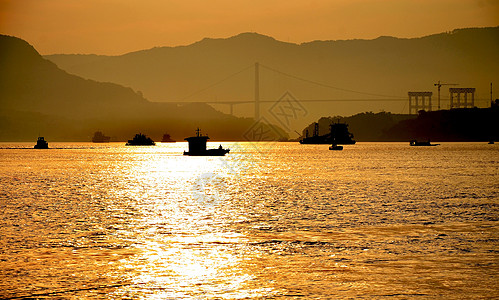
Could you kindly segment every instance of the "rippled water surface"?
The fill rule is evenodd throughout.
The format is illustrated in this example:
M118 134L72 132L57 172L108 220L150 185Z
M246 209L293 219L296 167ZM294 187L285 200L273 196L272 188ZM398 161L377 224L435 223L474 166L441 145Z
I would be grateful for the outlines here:
M186 143L160 144L154 147L126 147L122 144L92 144L50 143L54 149L34 150L31 144L2 144L0 152L0 298L117 298L149 299L216 298L385 298L394 299L421 298L462 299L499 297L499 145L446 143L436 147L410 147L405 143L362 143L345 147L344 151L328 151L326 145L300 145L296 143L222 143L232 149L226 157L183 157Z

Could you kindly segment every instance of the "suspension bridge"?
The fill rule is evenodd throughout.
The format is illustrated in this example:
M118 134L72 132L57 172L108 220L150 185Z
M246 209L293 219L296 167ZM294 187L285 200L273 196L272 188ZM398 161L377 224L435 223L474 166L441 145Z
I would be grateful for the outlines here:
M234 106L246 104L254 104L254 117L257 121L260 117L260 104L265 103L275 103L279 100L274 100L260 99L260 69L262 68L288 78L303 82L320 87L364 96L376 97L378 98L365 98L331 99L306 99L300 98L300 103L311 103L344 102L407 102L407 97L400 96L386 95L348 89L338 87L318 81L308 79L284 72L257 62L255 64L246 67L210 85L196 91L182 98L181 101L169 101L168 103L178 104L197 103L201 103L215 105L225 105L229 106L230 114L234 115ZM254 96L253 100L230 100L232 101L220 100L188 101L191 98L213 88L252 68L254 69Z

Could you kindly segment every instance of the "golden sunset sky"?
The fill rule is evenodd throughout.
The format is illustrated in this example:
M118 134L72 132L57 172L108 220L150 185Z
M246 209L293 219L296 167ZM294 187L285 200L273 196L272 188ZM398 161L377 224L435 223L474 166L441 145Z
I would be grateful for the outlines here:
M274 37L279 40L298 43L316 40L371 39L385 35L406 38L423 36L468 27L486 27L499 25L499 0L250 0L51 0L0 0L0 33L19 37L29 42L42 54L69 53L89 53L114 55L161 46L173 46L190 44L206 37L229 37L244 32L256 32Z

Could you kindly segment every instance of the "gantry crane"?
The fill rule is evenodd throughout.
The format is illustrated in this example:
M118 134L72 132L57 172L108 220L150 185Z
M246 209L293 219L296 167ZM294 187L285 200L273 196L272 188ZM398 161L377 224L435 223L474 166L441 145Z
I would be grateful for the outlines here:
M441 83L440 80L438 82L433 85L438 87L438 110L440 110L440 90L441 86L446 85L457 85L459 84L451 83Z

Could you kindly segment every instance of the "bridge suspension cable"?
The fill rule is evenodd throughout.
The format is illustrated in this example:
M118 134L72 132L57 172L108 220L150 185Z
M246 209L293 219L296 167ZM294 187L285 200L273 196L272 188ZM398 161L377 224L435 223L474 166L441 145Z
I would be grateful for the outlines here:
M259 66L276 73L290 78L323 87L341 91L363 95L378 97L382 97L383 98L372 99L302 99L299 101L308 102L344 102L352 101L350 102L365 101L406 101L406 97L402 96L386 95L366 92L336 87L328 84L304 78L278 70L265 65L259 64ZM185 100L214 87L256 66L252 64L222 79L192 93L182 98L181 101L174 103L185 103ZM255 101L195 101L196 103L227 104L232 105L237 104L252 103ZM274 102L276 100L259 100L259 102Z
M187 99L189 98L200 93L209 89L228 80L253 67L253 65L249 65L241 70L228 76L223 79L216 82L206 87L196 91L180 99L183 100Z
M260 64L262 67L279 74L298 80L312 84L327 88L335 89L336 90L348 92L365 95L372 96L380 97L397 98L403 98L400 96L386 95L371 93L341 88L333 86L323 83L316 81L311 80L300 77L287 73L278 70L264 65Z

